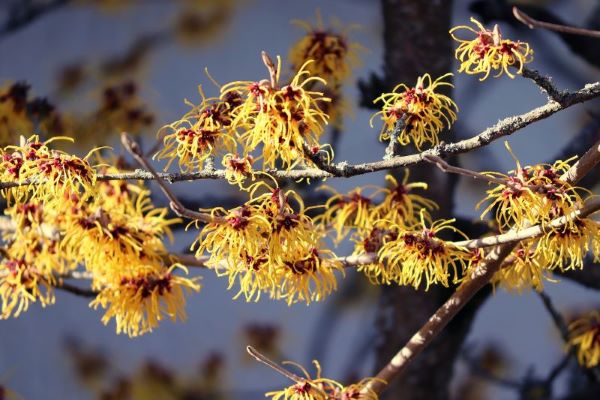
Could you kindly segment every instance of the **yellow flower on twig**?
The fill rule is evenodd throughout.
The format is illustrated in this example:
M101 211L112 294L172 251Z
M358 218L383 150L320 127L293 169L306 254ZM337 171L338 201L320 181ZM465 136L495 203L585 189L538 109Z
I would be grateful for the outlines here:
M498 25L494 26L493 30L488 30L479 22L471 17L471 22L476 25L476 29L463 25L452 28L450 31L452 38L460 43L459 47L455 50L455 56L461 63L459 72L464 72L468 74L485 74L479 80L483 80L487 78L492 70L499 72L494 77L498 77L504 73L514 79L514 75L510 72L510 67L516 68L518 74L521 74L525 65L533 60L533 51L527 43L502 38ZM461 39L454 34L459 30L467 30L476 35L475 39Z
M438 135L445 127L450 128L457 118L458 107L451 98L436 91L443 87L454 87L451 83L443 81L453 75L449 72L433 81L429 73L419 77L414 88L401 83L395 87L392 93L386 93L375 99L374 103L383 102L382 110L371 116L371 127L375 117L379 115L384 123L380 135L380 140L390 140L394 135L400 144L406 145L412 142L419 151L424 144L438 145L439 141Z

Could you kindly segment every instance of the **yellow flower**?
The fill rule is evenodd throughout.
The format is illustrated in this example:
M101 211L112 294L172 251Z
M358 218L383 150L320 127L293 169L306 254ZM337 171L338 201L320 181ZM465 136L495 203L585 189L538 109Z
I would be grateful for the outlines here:
M26 140L22 139L22 144L18 146L10 145L1 150L2 160L0 164L0 176L6 180L22 183L28 182L26 189L16 188L4 190L8 197L12 194L18 199L28 192L34 197L46 200L63 196L78 195L88 196L93 194L96 177L96 172L86 159L97 149L92 150L86 157L81 158L47 147L50 142L57 140L73 140L69 138L57 137L41 143L37 134Z
M268 235L271 228L270 223L258 207L252 204L247 204L229 211L218 208L212 210L211 215L226 219L226 223L216 222L207 224L203 229L199 237L192 247L198 246L196 253L197 258L208 252L209 258L206 264L215 271L218 276L228 276L228 290L238 283L240 288L234 299L244 294L246 301L258 300L262 291L271 291L274 286L274 281L269 267L268 242Z
M453 274L454 282L458 281L458 275L465 269L469 254L464 250L447 244L437 236L441 231L450 230L466 237L463 233L452 226L453 220L440 220L433 222L428 228L422 215L421 218L421 226L410 229L396 225L391 225L391 230L398 232L397 237L385 242L378 252L378 258L385 266L386 270L384 276L388 279L403 285L411 285L418 289L424 277L426 285L425 291L432 284L441 284L447 287L449 283L449 279Z
M241 100L233 91L223 99L207 99L200 88L202 99L201 105L196 106L179 120L164 127L159 133L160 138L165 130L173 132L163 136L164 148L154 156L158 159L168 159L165 169L166 171L177 158L180 169L185 172L202 169L207 158L227 152L234 152L236 148L235 132L231 125L233 118L232 112Z
M499 72L494 77L498 77L505 73L510 77L515 78L508 68L512 67L516 67L518 75L522 73L524 65L533 60L533 51L528 44L520 41L515 42L511 40L502 38L498 25L494 26L493 30L488 30L479 22L471 17L470 19L477 29L465 25L454 27L449 31L453 39L460 43L455 52L455 56L461 63L459 72L465 72L468 74L485 74L479 80L483 80L487 78L492 70ZM477 36L473 39L461 39L454 34L459 30L468 30Z
M359 400L376 400L379 398L376 392L365 388L373 381L383 381L377 378L366 378L357 383L355 383L345 386L334 380L322 377L321 367L318 361L314 359L313 363L316 370L316 375L313 379L306 369L300 365L293 362L286 362L283 364L292 365L300 370L304 376L300 380L282 390L270 392L266 393L266 396L276 400L350 400L354 399Z
M293 45L289 54L289 60L294 69L297 69L310 59L315 61L306 67L311 74L319 76L336 86L348 78L351 74L351 70L360 65L359 52L365 49L358 44L348 40L348 31L357 27L351 26L345 29L338 21L333 21L333 28L325 28L320 13L317 11L317 20L314 26L308 22L299 20L291 21L306 31L306 35Z
M569 326L569 346L575 347L577 351L577 356L579 364L588 368L595 368L600 362L600 313L595 311L573 322Z
M593 244L600 237L600 233L598 227L598 222L588 218L576 219L570 224L561 228L551 230L540 238L536 250L536 256L539 252L539 257L545 260L546 268L552 270L556 268L562 270L579 269L583 268L583 262L585 257L589 250L593 248Z
M511 256L506 260L510 263L499 270L492 279L492 283L498 284L507 290L520 292L532 288L541 292L545 280L553 281L545 259L535 254L536 240L522 241L517 248L513 251Z
M61 252L84 263L85 268L93 274L93 287L99 287L114 276L119 277L123 274L133 273L141 261L148 262L155 262L162 259L167 254L163 240L164 235L171 237L169 226L181 220L177 219L166 219L168 211L164 208L155 208L150 201L148 191L141 191L124 203L115 203L113 199L107 202L103 196L98 196L92 204L80 203L73 208L72 221L68 225L60 244Z
M340 262L335 259L335 254L331 251L326 249L308 248L304 257L290 257L282 260L282 265L276 266L277 270L275 272L277 279L275 288L276 292L270 296L279 299L283 299L290 305L299 302L305 302L307 305L315 301L321 301L333 291L337 289L337 282L334 271L339 271L343 273L343 267Z
M384 177L390 186L381 190L385 197L381 203L374 208L373 213L381 222L387 225L391 222L398 225L409 226L419 222L420 214L422 212L426 221L432 221L428 211L439 208L435 202L413 192L414 189L428 189L428 184L421 182L408 182L409 176L409 170L405 169L404 177L400 184L393 175L389 174Z
M382 110L371 116L371 127L375 117L379 114L384 123L380 135L380 140L389 140L400 119L405 117L405 122L397 134L399 143L405 145L412 142L419 151L426 142L436 146L439 142L438 134L443 130L445 124L449 129L457 118L458 107L451 98L435 91L442 86L453 87L451 83L443 81L453 75L449 72L433 81L430 75L426 74L418 78L415 87L409 87L404 84L400 84L395 87L392 93L383 94L373 102L383 102Z
M379 228L373 228L364 232L360 232L351 239L356 243L352 254L356 256L368 253L378 253L384 243L391 241L397 240L398 232L393 230L388 225L387 229ZM362 264L357 267L357 271L364 273L372 284L376 285L383 284L390 284L393 277L384 263L379 258L375 258L372 263Z
M252 166L254 160L252 156L248 155L244 157L240 157L237 155L227 154L223 157L222 164L225 168L225 177L228 182L233 185L237 185L243 190L242 183L250 176L253 181L255 175Z
M198 246L196 257L200 257L206 252L210 255L206 265L215 270L218 276L227 276L230 288L237 284L240 288L234 298L244 296L247 301L258 300L263 293L267 293L273 299L284 299L289 305L301 301L308 303L321 300L337 288L337 282L334 274L334 270L342 270L340 263L336 261L333 252L319 248L320 241L324 236L324 232L315 225L310 217L306 215L302 199L293 191L284 192L278 188L273 189L263 182L258 182L249 188L250 200L242 206L229 211L218 208L211 211L214 221L206 225L193 247ZM292 206L292 200L297 209Z
M499 226L500 231L504 232L513 227L518 229L537 224L544 224L555 218L570 214L583 203L580 193L582 189L571 185L559 178L570 168L569 162L573 160L557 161L552 165L543 164L532 166L521 167L520 163L513 155L517 168L508 175L495 172L486 172L487 175L504 180L507 184L500 184L487 191L487 195L476 207L480 207L485 201L490 203L481 214L482 219L488 212L495 210L495 219ZM506 143L507 150L512 153L510 146ZM574 222L570 221L568 226L572 227Z
M119 281L105 287L89 305L94 308L101 307L107 309L101 321L106 325L111 319L115 318L117 334L124 333L132 337L144 334L153 330L163 318L167 317L173 321L186 319L185 306L185 294L194 291L199 291L201 286L193 279L189 279L173 274L175 267L186 271L185 267L175 264L165 271L157 272L155 266L139 266L138 273L123 276Z
M243 103L234 110L235 118L232 124L234 128L242 131L240 138L244 145L245 153L251 152L261 145L264 168L274 168L278 159L282 161L283 167L288 169L304 162L304 146L320 149L319 140L328 121L328 117L320 107L321 103L330 101L320 92L308 90L314 83L325 83L323 79L315 76L311 76L307 68L310 62L306 62L299 70L288 85L280 87L272 87L271 83L265 80L257 82L232 82L222 87L222 97L235 93L241 93L244 99ZM276 71L280 70L279 64Z
M328 190L334 193L324 204L324 212L315 219L326 228L332 227L336 233L335 241L339 242L344 238L352 228L360 230L370 228L374 222L372 212L373 207L372 194L368 196L363 195L364 188L359 187L347 194L339 194L332 187L324 186L322 189Z
M0 264L0 294L1 310L0 319L6 319L12 317L17 317L23 312L27 311L30 303L39 301L42 306L53 304L55 300L54 293L52 286L55 280L51 272L41 271L33 264L29 262L30 257L14 258L10 257L3 260Z

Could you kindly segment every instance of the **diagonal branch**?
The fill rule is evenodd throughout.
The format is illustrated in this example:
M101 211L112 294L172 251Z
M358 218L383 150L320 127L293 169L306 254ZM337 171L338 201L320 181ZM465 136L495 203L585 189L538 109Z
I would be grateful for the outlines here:
M517 243L508 243L496 246L487 254L484 260L475 270L472 274L447 300L394 356L376 376L377 380L370 382L363 392L369 389L379 393L385 389L388 383L400 376L406 369L409 363L435 339L458 313L473 297L477 292L487 285L496 272L501 268L503 260L509 255ZM561 178L571 184L575 184L596 164L600 161L600 148L594 146L583 155L580 160L571 167Z
M143 167L147 169L157 182L165 195L169 199L171 209L179 216L207 223L216 222L221 223L226 222L224 218L214 216L207 214L194 211L186 208L174 194L164 180L160 177L156 171L145 157L138 143L123 131L121 138L121 142L126 149Z

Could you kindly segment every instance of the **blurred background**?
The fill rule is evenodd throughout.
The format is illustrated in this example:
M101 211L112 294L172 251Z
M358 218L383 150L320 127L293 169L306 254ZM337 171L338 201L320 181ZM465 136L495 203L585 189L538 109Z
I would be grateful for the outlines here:
M47 131L76 136L82 153L99 144L112 146L122 154L117 135L122 129L138 134L146 148L153 145L159 127L180 118L189 109L183 99L199 103L198 84L211 96L219 93L204 72L205 67L217 82L261 79L266 75L259 54L263 49L286 60L290 48L305 32L289 22L296 19L314 22L317 8L327 24L333 16L346 24L360 24L348 35L365 49L359 53L362 62L342 92L351 110L344 118L340 131L327 133L322 142L335 142L336 161L363 162L381 158L385 146L377 141L379 130L368 126L373 110L360 106L373 98L369 92L395 83L384 60L389 23L381 9L411 1L313 0L0 0L0 87L7 88L21 81L34 113L45 121ZM59 291L55 306L42 309L36 305L19 318L0 322L0 383L24 399L243 399L262 399L265 392L289 384L283 378L247 357L244 346L251 344L278 360L292 360L309 367L312 359L320 360L325 376L344 381L374 374L377 346L385 345L377 321L381 306L379 291L358 274L349 271L336 294L309 307L262 299L256 304L233 299L226 282L202 270L204 289L188 299L186 323L163 322L156 331L135 339L116 335L113 326L100 323L101 312L89 309L89 300ZM514 294L499 290L481 300L447 383L450 398L459 400L537 398L526 383L542 380L563 359L564 345L537 293ZM453 25L466 24L472 15L488 24L499 23L505 36L529 42L536 52L532 67L550 76L559 88L574 89L598 79L600 45L584 45L550 32L529 29L512 21L506 1L431 1L431 8L446 2ZM546 98L534 84L523 78L489 79L482 83L475 76L455 75L453 97L461 110L452 134L457 139L473 136L503 117L518 114L545 103ZM582 136L600 138L598 102L575 107L532 125L508 138L513 150L524 164L553 160ZM577 26L600 27L600 3L596 0L531 0L515 2L544 21L555 18ZM234 206L244 201L244 195L225 182L199 181L174 185L183 202L193 207ZM546 284L546 292L564 315L598 307L600 281L591 289L571 280L559 278L562 282ZM501 140L459 159L463 166L477 170L509 170L515 165ZM475 207L486 187L460 180L454 192L454 214L468 220L480 217ZM573 362L553 382L552 398L564 398L585 380ZM384 173L327 182L342 192L367 183L383 184ZM177 228L173 250L185 252L196 237ZM168 205L157 190L152 197L156 205ZM335 251L342 256L353 251L348 243ZM303 193L317 198L313 185ZM452 59L452 51L434 56ZM135 385L136 398L129 394Z

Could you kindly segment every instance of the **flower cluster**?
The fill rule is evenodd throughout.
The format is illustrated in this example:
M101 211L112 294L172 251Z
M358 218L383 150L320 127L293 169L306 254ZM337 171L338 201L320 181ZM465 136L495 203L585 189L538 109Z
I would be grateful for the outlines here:
M214 221L204 227L198 240L197 257L201 257L206 252L210 253L207 265L214 269L218 275L228 276L230 289L237 283L239 288L236 298L242 295L249 301L260 298L261 293L268 293L271 298L284 299L289 305L301 301L307 303L321 300L338 287L334 271L342 271L342 267L331 251L323 248L321 242L324 234L305 212L305 208L301 199L295 192L272 188L260 181L250 189L250 199L246 204L228 211L221 208L212 209L211 214Z
M177 160L180 168L184 172L202 169L207 158L219 155L223 152L233 152L236 148L236 136L232 124L233 116L232 111L241 104L242 100L238 93L232 92L221 99L207 98L200 88L202 101L199 105L195 106L179 120L164 127L158 134L163 137L164 147L156 154L156 158L168 160L165 169L168 169L173 161Z
M450 276L454 276L454 282L458 282L460 274L466 269L469 258L469 253L463 249L448 244L438 236L441 231L447 230L464 235L451 225L455 220L440 220L427 224L422 216L421 225L408 228L401 225L391 225L391 231L396 233L390 240L384 241L378 253L378 259L386 265L383 277L385 281L394 281L402 285L409 285L419 288L424 277L426 291L431 284L441 284L448 287Z
M357 267L374 283L409 285L419 287L424 279L426 288L433 284L449 285L449 278L453 275L455 283L467 267L471 257L468 251L449 244L438 236L441 231L449 230L461 236L465 236L451 225L453 220L432 221L429 211L438 207L434 202L414 192L415 189L427 189L427 184L419 182L408 183L408 169L401 183L390 175L386 176L386 180L390 185L386 188L369 187L356 189L347 195L335 194L325 203L326 210L316 219L326 228L334 231L336 242L342 240L349 232L354 231L352 239L356 244L354 255L369 253L378 255L373 262ZM368 189L371 193L366 195Z
M419 151L425 143L435 145L439 143L438 135L443 129L445 125L448 129L456 121L458 108L452 99L443 94L439 93L439 89L445 86L452 87L452 83L443 81L453 75L449 72L433 81L429 74L419 77L414 87L409 87L404 84L400 84L395 87L392 93L383 94L373 102L383 102L382 110L376 113L371 119L371 125L374 118L379 115L384 123L380 135L380 140L389 140L394 134L400 144L406 145L412 142Z
M61 197L77 196L81 193L90 194L95 183L96 175L94 170L87 160L92 151L84 158L77 157L48 147L51 142L58 139L69 139L57 137L42 143L35 134L26 140L21 136L21 144L17 146L10 145L0 150L0 176L2 180L24 184L24 188L11 189L3 191L6 197L15 196L19 199L24 196L30 196L34 199L47 201L53 199L61 202Z
M152 331L165 316L173 320L186 320L185 305L185 292L199 291L199 285L192 280L172 274L176 267L188 272L183 266L176 264L166 269L150 265L137 265L136 270L129 273L122 273L119 281L106 286L89 306L95 308L100 307L108 309L102 318L102 323L107 324L113 317L116 322L116 333L125 333L132 337Z
M498 71L496 77L506 73L509 77L514 78L509 68L513 67L517 69L517 73L521 74L525 65L533 60L533 51L527 43L507 39L503 39L498 25L494 26L493 30L486 29L482 24L473 18L471 18L471 22L475 25L476 29L469 26L457 26L449 31L453 39L460 43L455 53L456 58L461 62L459 72L465 72L468 74L485 74L479 80L483 80L487 78L492 70ZM461 39L454 34L460 30L466 30L476 35L475 39Z
M374 378L366 378L357 383L346 386L334 380L321 377L321 367L318 361L314 360L313 363L316 370L316 377L311 377L307 370L300 365L292 362L286 362L285 364L292 365L299 369L305 377L299 377L300 379L292 385L281 390L266 393L266 396L274 400L347 400L351 399L364 400L377 400L379 397L377 393L369 387L370 383L381 380Z
M269 78L255 81L236 81L220 85L208 76L221 89L218 98L207 98L201 91L202 101L179 120L164 127L158 132L164 146L155 156L160 159L168 159L166 170L176 159L183 172L204 168L204 162L218 156L224 156L222 164L227 168L227 181L241 186L245 178L251 175L248 166L254 161L262 160L263 168L282 167L288 169L311 162L306 152L325 152L328 159L332 158L328 148L318 143L329 121L337 127L341 126L342 116L347 107L341 93L341 84L359 62L357 53L362 50L361 46L348 40L347 31L337 24L331 29L325 29L319 14L316 26L300 21L296 22L307 30L307 35L294 45L290 53L290 61L294 75L285 84L281 82L281 59L276 65L263 53L263 60L269 71ZM261 151L260 155L250 153Z
M330 117L321 108L331 100L321 92L310 89L315 84L326 84L322 78L311 75L308 68L312 60L303 65L286 85L279 86L280 63L276 66L267 64L271 76L270 80L230 82L220 87L221 93L218 98L206 98L202 92L202 104L195 106L181 119L164 127L159 136L163 138L164 146L155 156L159 159L168 159L166 170L176 159L182 171L202 169L209 157L224 156L222 162L228 171L228 181L239 185L252 173L251 163L262 158L263 168L274 168L280 160L283 167L288 169L307 162L305 150L318 151L323 147L318 142ZM262 152L261 157L255 157L250 154L258 149Z
M523 229L533 225L543 225L545 232L541 237L522 242L509 258L510 264L497 273L494 280L508 288L520 290L531 287L541 290L544 280L551 279L551 270L582 269L584 256L591 250L598 258L600 238L599 223L591 218L568 218L565 224L559 227L553 227L548 223L557 218L570 216L583 205L586 191L567 182L561 177L569 170L572 159L564 161L559 160L552 164L542 164L531 166L522 166L515 157L516 169L507 175L494 172L484 173L489 176L506 182L497 185L487 191L487 195L478 205L487 204L481 216L492 213L501 233Z
M0 265L0 300L2 304L2 318L15 317L27 309L30 303L38 301L44 306L54 302L53 288L62 286L64 279L74 273L91 274L91 287L100 293L91 306L108 308L103 320L104 324L115 317L118 331L134 336L151 331L164 316L174 319L183 317L183 290L199 290L199 285L193 280L175 276L163 240L164 236L170 236L169 226L179 220L167 220L167 210L153 207L149 199L149 191L138 185L114 181L96 181L97 171L104 173L120 172L117 167L108 167L103 159L97 157L97 165L93 165L87 160L49 147L51 141L41 142L36 135L16 146L8 146L1 150L0 177L21 185L3 190L9 205L4 211L9 220L1 238L5 244L3 259Z
M596 312L592 312L576 320L569 325L569 346L575 347L579 364L588 368L593 368L600 364L600 313Z
M310 73L308 67L312 62L308 61L298 71L287 85L279 86L279 74L281 63L276 67L276 76L270 81L264 80L256 82L232 82L221 87L223 97L235 93L241 94L243 101L233 112L235 116L233 123L234 127L241 132L240 138L246 154L253 151L258 147L262 146L263 167L275 167L277 159L281 161L284 168L291 168L303 162L304 158L304 147L320 149L319 140L328 121L328 115L323 112L321 105L329 101L321 92L310 90L311 86L316 83L326 84L323 79Z

